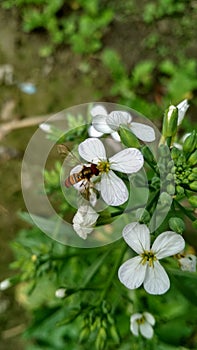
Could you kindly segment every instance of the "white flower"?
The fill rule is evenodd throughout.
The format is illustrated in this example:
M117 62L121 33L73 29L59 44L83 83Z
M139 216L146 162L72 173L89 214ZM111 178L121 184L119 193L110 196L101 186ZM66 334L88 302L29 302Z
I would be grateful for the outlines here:
M178 111L178 125L180 125L181 124L183 120L187 110L189 107L189 105L187 99L184 100L177 105Z
M155 319L152 314L151 314L147 312L143 312L142 314L140 313L133 314L130 319L130 329L133 334L133 335L138 336L140 332L142 336L148 339L151 339L153 336L153 330L152 326L156 325L155 324Z
M91 116L92 114L93 121L96 120L97 120L97 127L94 127L94 125L91 125L88 131L90 137L100 137L105 133L111 134L112 138L117 141L120 142L120 137L118 133L110 128L107 124L106 122L106 118L108 114L106 109L101 105L95 105L90 111Z
M192 254L189 254L185 255L185 257L181 257L179 260L179 263L182 271L196 272L196 256Z
M91 206L87 205L80 206L77 212L73 218L73 227L76 232L81 238L86 239L88 234L89 234L93 231L95 223L99 216L97 213Z
M51 125L46 123L43 123L39 125L39 128L43 131L47 133L51 133L52 131Z
M170 288L170 282L167 274L159 261L161 259L178 253L184 249L185 243L184 239L177 233L170 231L163 232L156 238L151 248L150 247L150 233L148 228L146 225L135 222L127 225L123 230L123 237L126 242L133 250L139 254L139 255L127 261L119 268L118 275L121 282L129 289L134 289L139 287L143 284L144 288L148 293L156 295L164 294Z
M55 295L56 297L61 299L65 297L66 295L66 289L64 288L60 288L55 291Z
M101 178L100 183L100 187L101 195L104 201L109 205L117 206L122 204L126 202L129 196L127 188L125 184L112 170L118 171L129 174L134 173L138 171L142 168L144 162L143 157L141 153L138 149L132 148L128 148L121 151L116 154L108 159L106 153L103 143L99 139L93 138L88 138L83 142L79 145L78 150L81 157L87 161L91 163L96 164L100 174Z
M6 290L7 289L12 286L12 285L9 279L6 279L1 282L0 283L0 291Z
M111 133L118 130L121 124L122 125L126 125L132 132L138 138L143 141L151 142L155 140L155 133L153 128L147 125L140 123L132 122L132 117L128 112L122 111L114 111L109 114L101 114L95 115L94 114L92 123L95 129L100 132L107 133Z

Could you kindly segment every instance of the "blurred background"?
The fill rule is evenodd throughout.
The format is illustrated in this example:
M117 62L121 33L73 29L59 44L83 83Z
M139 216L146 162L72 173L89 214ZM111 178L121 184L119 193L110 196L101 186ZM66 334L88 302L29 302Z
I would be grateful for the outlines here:
M10 243L15 240L18 230L26 226L16 213L25 209L21 192L20 173L22 157L29 140L39 124L53 114L73 105L94 101L106 101L123 104L137 110L149 118L160 128L163 110L170 104L177 104L185 98L189 99L190 108L182 126L182 133L187 132L191 126L196 127L197 98L197 47L196 43L197 23L197 2L192 0L155 0L151 1L143 0L108 1L104 0L52 0L1 0L0 5L0 179L1 187L0 210L0 281L14 274L9 267L14 259ZM26 302L19 288L0 292L0 349L19 350L26 349L26 341L21 339L21 334L29 322L31 305Z

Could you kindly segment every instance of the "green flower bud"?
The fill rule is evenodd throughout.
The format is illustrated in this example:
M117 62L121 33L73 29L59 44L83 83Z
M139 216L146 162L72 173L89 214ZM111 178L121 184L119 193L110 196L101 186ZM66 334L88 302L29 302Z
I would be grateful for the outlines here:
M178 158L179 157L181 152L178 148L174 147L173 147L171 151L171 156L174 160Z
M183 195L185 191L184 192L184 188L180 186L176 186L176 191L179 195Z
M197 164L197 148L190 156L188 160L188 163L193 166Z
M169 173L166 178L167 181L173 181L174 179L174 175L170 173Z
M119 134L122 142L125 146L129 147L140 148L140 144L137 138L131 131L126 128L122 126L120 126L119 129Z
M191 153L195 150L197 142L197 137L196 132L194 129L193 131L185 140L183 144L183 151L186 153Z
M140 208L136 210L136 217L137 221L141 222L139 223L143 223L145 224L149 223L150 219L150 215L148 211L146 209Z
M191 205L196 208L197 208L197 196L191 196L188 200Z
M156 163L155 159L149 147L147 146L143 146L141 149L142 155L143 153L144 158L147 162L152 164L155 165Z
M167 157L165 158L169 157L170 153L169 148L167 145L161 144L158 149L158 152L161 157L163 158Z
M167 110L164 115L163 126L163 128L162 133L164 137L170 137L175 136L175 135L177 131L178 112L178 108L172 105L167 109Z
M197 167L196 167L192 169L192 173L197 174Z
M194 191L197 191L197 181L193 181L193 182L189 184L190 189Z
M161 194L159 200L162 206L170 206L172 201L172 198L168 193L164 192L162 193Z
M168 184L170 185L167 185L166 189L168 194L173 195L175 192L175 188L173 184Z
M197 173L192 173L194 172L190 173L189 177L188 175L188 179L189 181L193 181L197 180Z
M177 194L182 195L184 194L184 188L182 188L182 187L178 185L177 187L176 185L176 190Z
M169 221L169 225L170 229L180 234L182 234L184 232L185 228L185 224L183 220L181 218L177 217L171 217Z

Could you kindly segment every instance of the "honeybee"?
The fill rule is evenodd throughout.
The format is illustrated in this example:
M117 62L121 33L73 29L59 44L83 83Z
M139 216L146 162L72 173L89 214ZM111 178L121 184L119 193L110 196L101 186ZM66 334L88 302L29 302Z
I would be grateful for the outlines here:
M90 181L91 179L94 175L97 176L99 175L99 171L96 165L96 164L91 163L87 165L82 165L78 167L80 167L80 171L72 173L66 178L65 182L65 186L68 188L77 184L82 181L81 185L80 186L85 188L90 187ZM58 151L62 156L66 156L69 154L79 162L79 161L69 149L69 148L62 144L60 145L58 145Z

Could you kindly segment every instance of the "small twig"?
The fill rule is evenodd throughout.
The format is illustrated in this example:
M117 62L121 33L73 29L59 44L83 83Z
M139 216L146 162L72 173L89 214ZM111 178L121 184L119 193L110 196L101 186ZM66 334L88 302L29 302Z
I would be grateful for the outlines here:
M26 325L25 324L21 324L17 326L6 330L2 332L2 338L4 339L8 339L19 335L26 329Z
M5 135L16 129L18 129L28 127L39 124L45 121L52 116L50 115L45 115L43 116L37 116L28 118L21 120L14 120L10 122L5 123L0 125L0 140L2 140Z

